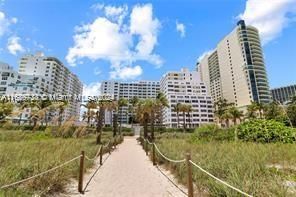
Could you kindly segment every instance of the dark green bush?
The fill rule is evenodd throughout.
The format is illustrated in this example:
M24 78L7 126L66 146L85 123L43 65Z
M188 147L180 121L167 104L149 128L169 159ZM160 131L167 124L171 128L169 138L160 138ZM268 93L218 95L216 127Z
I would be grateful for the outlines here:
M132 129L130 128L122 127L122 132L129 133L127 132L132 132Z
M278 122L274 120L263 120L260 119L256 120L250 120L252 121L245 122L238 126L237 132L238 134L238 138L243 140L246 141L250 141L266 143L275 142L292 143L296 141L296 132L293 128L285 126L284 123Z

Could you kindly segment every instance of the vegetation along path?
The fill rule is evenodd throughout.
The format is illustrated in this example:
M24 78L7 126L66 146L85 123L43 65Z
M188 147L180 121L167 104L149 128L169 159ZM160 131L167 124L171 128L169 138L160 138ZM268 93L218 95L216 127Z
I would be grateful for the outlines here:
M86 189L85 194L80 196L98 197L101 196L106 197L110 196L114 197L118 196L123 197L127 196L132 197L139 196L143 197L164 196L185 196L179 189L162 174L157 167L155 167L146 155L141 146L137 144L136 137L126 137L123 144L120 145L110 156L96 174ZM178 186L184 190L184 187Z

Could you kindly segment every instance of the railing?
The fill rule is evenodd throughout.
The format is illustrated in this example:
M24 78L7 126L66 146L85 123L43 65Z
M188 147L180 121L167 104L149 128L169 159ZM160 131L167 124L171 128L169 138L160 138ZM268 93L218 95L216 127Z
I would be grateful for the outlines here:
M117 137L110 139L106 145L101 145L98 149L94 157L90 158L86 155L85 156L85 151L81 151L81 154L57 166L45 171L32 176L13 183L8 184L0 186L0 189L5 189L17 185L35 178L39 177L56 170L65 166L79 159L80 159L79 169L78 188L78 192L83 193L84 193L83 188L84 167L85 158L86 159L90 161L95 161L99 156L99 165L103 165L102 159L105 152L107 152L111 154L112 147L113 145L116 149L116 145L122 142L123 137L119 135L119 140Z
M149 151L149 150L148 146L151 145L152 147L152 159L153 165L157 165L156 157L156 153L155 150L157 150L158 154L163 158L169 162L174 163L186 163L187 169L187 184L188 194L187 192L188 197L193 197L194 195L193 179L192 176L193 175L192 170L192 166L196 167L197 168L201 171L220 183L230 188L243 195L248 197L252 197L252 195L248 194L237 188L220 179L204 169L200 166L195 163L191 160L191 155L190 153L186 153L185 158L183 159L178 160L167 157L166 155L162 153L155 143L141 137L143 147L145 150L147 156Z

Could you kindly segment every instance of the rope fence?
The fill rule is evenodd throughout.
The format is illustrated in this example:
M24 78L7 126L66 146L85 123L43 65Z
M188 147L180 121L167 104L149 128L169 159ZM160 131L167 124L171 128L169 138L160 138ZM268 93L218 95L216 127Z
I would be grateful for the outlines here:
M238 192L246 196L251 197L252 197L252 196L231 185L224 181L216 177L207 171L205 170L201 167L192 161L190 160L188 161L194 166L200 169L200 170L208 175L219 182Z
M188 194L187 192L188 197L193 197L193 183L192 174L193 176L192 170L192 166L196 167L197 168L201 171L217 181L222 184L228 187L245 196L249 197L253 197L252 195L248 194L224 181L215 176L198 165L191 160L191 156L190 153L187 153L185 159L179 160L172 159L166 156L162 153L157 145L153 142L151 142L147 139L141 137L143 141L146 143L141 145L143 145L146 152L146 155L148 155L148 144L151 145L152 145L152 157L153 165L156 165L155 148L159 154L160 155L166 160L169 162L176 163L186 163L187 165L188 178L187 182L188 186Z
M148 142L150 141L148 139L147 141L150 145L154 145L155 147L155 148L160 155L165 159L170 162L175 163L181 163L186 161L186 159L178 160L176 160L169 158L162 153L155 143Z
M96 160L99 155L102 148L102 145L101 145L98 150L94 157L93 158L89 158L86 154L85 158L90 161L92 161Z
M43 175L53 171L66 165L82 157L82 155L79 155L79 156L72 158L72 159L65 162L64 163L57 166L48 170L35 175L13 183L1 186L0 189L3 189L16 185L30 180Z
M0 186L0 189L5 189L22 183L33 179L44 175L58 169L63 167L67 165L72 162L76 161L76 160L80 159L79 170L78 186L78 190L80 193L84 193L83 188L84 165L84 163L85 159L91 161L93 161L100 157L100 165L102 165L102 157L104 153L104 149L109 148L105 151L111 153L112 146L116 147L117 144L121 143L123 139L121 135L118 142L118 140L115 136L111 145L111 140L113 139L110 139L106 145L101 145L98 149L96 153L93 158L89 158L86 154L85 156L85 151L81 151L81 153L80 155L69 160L57 166L45 171L27 178L5 185Z

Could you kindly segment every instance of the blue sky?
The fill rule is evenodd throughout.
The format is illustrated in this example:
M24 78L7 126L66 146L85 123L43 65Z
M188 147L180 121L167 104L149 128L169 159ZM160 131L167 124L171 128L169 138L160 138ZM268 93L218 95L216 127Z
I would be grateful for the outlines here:
M34 53L40 50L47 55L56 56L77 75L85 85L86 91L90 94L98 90L100 81L108 79L131 80L158 80L166 71L177 70L183 67L194 69L198 58L206 52L214 48L219 41L235 27L238 18L244 18L248 24L252 24L258 28L262 39L266 65L271 88L296 83L296 0L276 0L272 3L268 0L238 0L177 0L133 1L127 1L61 0L0 0L0 61L6 62L17 69L19 57L27 53Z

